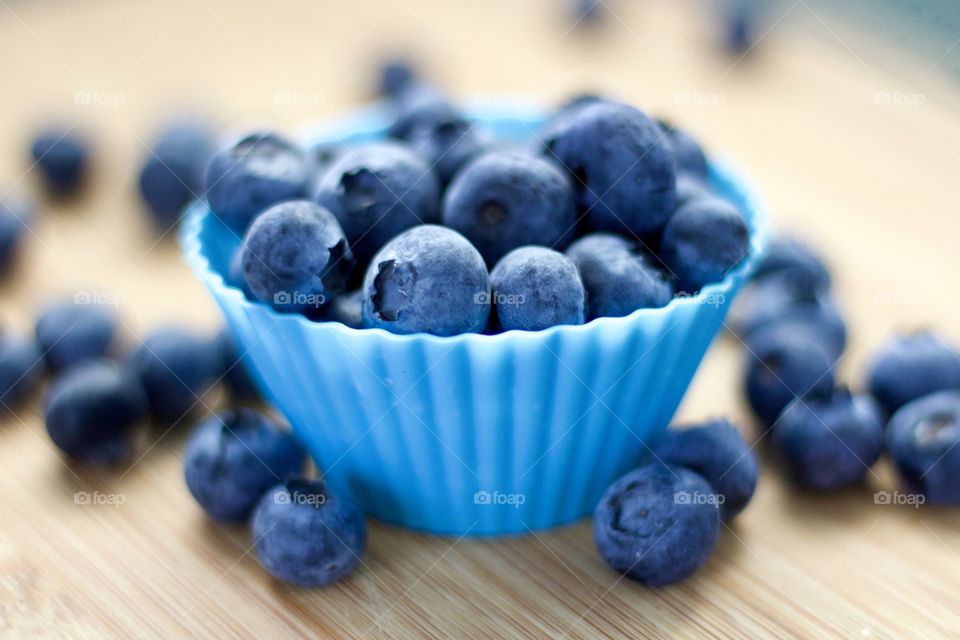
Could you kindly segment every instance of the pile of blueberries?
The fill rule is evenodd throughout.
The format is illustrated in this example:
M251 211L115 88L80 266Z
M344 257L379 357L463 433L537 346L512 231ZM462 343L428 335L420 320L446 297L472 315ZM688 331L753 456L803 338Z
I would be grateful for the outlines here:
M527 144L494 140L435 89L419 82L409 68L396 64L385 69L382 88L396 116L384 139L351 146L327 143L306 151L275 133L252 133L213 155L206 176L206 196L212 213L242 240L226 275L228 283L281 312L300 313L318 321L338 321L357 328L380 328L398 334L427 333L443 337L470 332L533 331L666 305L677 294L691 294L723 278L749 251L749 226L735 206L710 190L705 154L691 136L628 105L596 96L581 96L563 105Z

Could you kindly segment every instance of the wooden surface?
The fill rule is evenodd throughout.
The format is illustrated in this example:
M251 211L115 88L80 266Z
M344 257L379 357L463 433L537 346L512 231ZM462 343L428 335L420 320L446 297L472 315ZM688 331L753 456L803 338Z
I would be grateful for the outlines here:
M841 377L858 386L865 356L895 327L930 323L960 342L958 174L960 167L960 93L930 60L893 50L798 2L769 31L755 57L738 63L711 50L709 19L685 2L622 2L602 33L570 32L555 2L388 0L384 2L312 2L242 3L213 0L34 2L1 1L0 183L26 185L24 149L32 125L54 115L92 132L98 145L96 182L79 202L54 205L35 223L18 277L0 288L0 321L26 330L42 301L58 295L116 296L128 342L158 323L177 321L213 329L221 322L216 309L180 259L176 243L154 236L134 197L134 175L151 127L170 104L198 104L231 125L265 122L291 128L363 100L374 61L383 50L410 45L427 61L436 77L458 95L516 94L550 102L577 88L609 91L688 126L747 172L762 190L778 225L804 232L830 255L853 334ZM137 462L111 471L66 463L47 441L35 401L3 421L0 437L0 634L12 636L205 636L448 637L940 637L960 635L960 515L956 511L874 505L874 491L895 486L887 465L879 465L864 487L827 497L789 489L763 452L763 476L752 507L724 534L712 559L691 581L651 591L613 574L596 555L588 523L499 542L421 536L371 522L369 551L355 576L327 590L291 589L269 579L251 555L248 531L211 525L191 500L181 479L182 432L150 434ZM714 346L680 409L682 419L728 414L754 432L737 392L743 354L729 337ZM78 491L99 492L112 504L75 504Z

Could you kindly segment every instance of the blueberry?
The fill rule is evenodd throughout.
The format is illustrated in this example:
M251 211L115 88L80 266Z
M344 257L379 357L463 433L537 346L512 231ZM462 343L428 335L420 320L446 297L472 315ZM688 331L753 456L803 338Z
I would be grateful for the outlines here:
M327 308L327 320L332 321L340 322L350 327L359 329L363 327L363 289L359 289L336 297Z
M577 109L544 139L545 155L560 162L572 175L579 209L591 230L639 235L660 230L674 210L675 188L675 163L672 150L664 132L657 123L638 110L622 104L600 102Z
M245 522L264 493L279 482L302 473L306 460L305 452L290 432L283 431L265 415L249 409L217 413L203 421L192 433L186 445L184 457L185 480L190 492L208 515L217 520L225 522Z
M325 142L316 145L307 150L306 154L308 162L309 172L308 185L305 192L309 195L316 194L322 180L327 172L346 150L342 142Z
M689 174L697 177L706 180L709 172L707 157L699 143L686 131L675 126L669 122L662 119L657 121L664 130L672 147L676 161L677 172Z
M734 322L735 328L748 345L758 331L773 324L789 324L810 332L836 359L843 353L846 342L846 326L842 316L829 294L811 288L805 278L798 278L790 271L773 274L757 282L742 299L738 309L739 319Z
M228 328L224 328L217 335L215 339L215 346L219 351L221 362L220 377L226 385L233 401L252 401L259 398L259 392L248 372L247 367L252 366L244 353L240 352Z
M772 433L771 442L773 448L783 461L789 474L800 486L818 490L831 490L857 483L879 458L883 447L883 423L880 410L870 397L853 395L845 389L838 389L828 396L795 401L785 409Z
M654 458L666 464L681 466L693 470L709 482L721 499L719 506L721 518L726 521L730 520L745 508L753 496L758 478L758 466L756 457L733 424L725 419L720 419L680 429L672 428L668 430L653 449Z
M225 279L226 285L240 289L247 298L256 301L256 297L248 285L243 269L243 246L242 244L236 248L231 257Z
M476 158L493 148L492 144L477 128L473 123L461 116L454 115L449 117L438 119L422 126L414 127L406 138L411 147L424 158L437 175L441 185L448 185L458 172Z
M564 246L573 231L577 220L572 188L568 177L553 164L528 153L516 151L502 151L485 154L465 167L450 185L445 195L443 207L443 224L460 232L473 243L491 266L513 249L526 245Z
M0 332L0 406L8 410L12 409L22 401L27 395L33 391L39 382L43 372L43 360L40 352L34 342L6 332Z
M255 133L246 136L230 147L216 153L209 162L206 175L206 194L212 211L229 226L239 233L243 233L257 215L272 205L285 201L305 197L310 171L310 164L302 150L282 137L269 133Z
M327 171L319 184L314 200L334 214L342 227L357 261L364 265L389 240L403 231L417 225L437 222L439 218L439 187L436 177L426 163L406 147L392 142L379 142L356 148L344 153Z
M960 504L960 423L960 394L955 391L941 391L914 400L901 407L893 416L889 423L886 435L886 447L907 489L923 495L933 504Z
M532 150L537 152L545 151L545 143L564 131L575 114L585 107L596 104L603 104L613 102L604 97L593 93L580 93L571 97L558 106L555 111L534 137L534 146Z
M594 26L602 21L604 14L605 6L603 0L573 0L575 24L583 27Z
M682 580L693 574L709 557L718 539L720 522L716 496L708 482L696 473L682 467L653 463L625 475L610 486L599 503L593 518L594 539L602 557L611 567L648 586L662 586Z
M682 172L677 174L676 183L676 192L675 196L676 210L680 210L689 203L695 200L714 198L717 197L711 190L708 184L701 178L693 174Z
M490 288L488 272L482 257L462 235L448 228L432 225L422 225L406 231L389 242L372 260L364 279L363 319L365 327L378 327L394 333L405 334L423 332L443 336L482 331L486 326L490 313Z
M301 312L322 306L330 298L344 289L355 264L354 258L342 228L332 213L320 205L307 201L290 201L272 207L256 218L244 237L242 264L248 286L258 299L270 303L278 311Z
M200 402L201 396L213 385L222 369L222 355L214 341L197 335L187 329L171 326L152 331L131 355L129 361L132 370L140 380L147 395L151 415L161 423L177 423L191 412Z
M582 324L585 320L585 291L577 268L569 258L551 249L531 246L518 248L509 253L497 263L490 276L493 303L498 325L504 330L518 330L537 331L557 325Z
M931 393L944 390L960 390L960 354L942 338L933 332L925 330L912 333L896 335L877 352L872 360L867 373L867 384L870 392L890 415L907 403Z
M165 126L152 143L141 166L139 176L139 188L143 199L159 228L166 229L177 222L183 209L193 200L202 196L206 167L213 150L214 132L209 126L199 121L176 121Z
M571 244L565 253L576 265L587 293L588 319L625 316L640 308L663 307L673 298L673 288L667 276L655 266L654 259L637 244L617 235L604 233L594 233L586 236Z
M781 235L771 239L762 258L758 261L753 276L753 280L762 280L772 275L788 274L806 289L827 292L831 286L831 276L822 258L806 244L794 236Z
M148 404L147 396L135 376L114 362L105 360L91 360L70 369L54 380L46 398L45 420L48 433L55 445L70 456L88 462L109 464L121 461L130 456L135 427L146 417Z
M775 324L758 332L749 345L745 381L746 396L751 408L763 424L768 427L774 425L779 415L787 405L797 398L810 399L827 396L832 392L834 385L833 365L835 361L821 343L809 333L789 324Z
M728 51L734 55L742 56L749 52L754 44L754 21L752 11L745 0L730 0L726 9L724 19L724 44Z
M749 231L745 220L732 205L718 198L695 199L675 212L665 227L662 238L660 256L678 280L678 289L692 293L711 283L718 282L743 259L749 250Z
M24 195L17 193L0 194L0 277L8 274L15 263L25 233L29 230L29 226L35 213L35 205L31 199Z
M49 192L57 196L68 196L74 194L80 187L87 173L90 154L88 143L84 138L69 129L53 128L40 132L32 142L31 153L34 165L39 171L45 186Z
M402 59L392 59L385 62L380 70L377 94L389 98L396 98L413 86L417 81L417 74L413 66L409 61Z
M265 494L258 504L252 518L252 532L256 554L267 571L278 579L305 587L324 586L343 578L354 570L366 548L366 526L362 512L350 501L329 493L321 480L293 479L276 486Z
M87 360L96 359L106 356L115 342L118 321L115 314L104 306L96 304L80 304L72 302L60 302L49 307L41 314L36 323L35 332L38 344L50 369L54 371L62 370Z
M430 131L447 122L466 120L465 116L444 97L429 86L419 84L408 88L399 95L394 105L397 111L397 116L387 129L387 136L394 139L407 141L415 132Z

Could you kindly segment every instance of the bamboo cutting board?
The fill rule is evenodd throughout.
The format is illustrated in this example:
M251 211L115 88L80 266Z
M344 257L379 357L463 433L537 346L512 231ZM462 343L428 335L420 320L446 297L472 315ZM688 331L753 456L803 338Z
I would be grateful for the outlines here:
M449 3L434 0L278 2L267 5L210 0L43 2L0 1L0 74L4 88L0 108L0 179L29 186L24 150L34 125L54 115L93 132L98 148L95 182L79 202L51 205L35 226L17 277L0 288L0 321L26 331L42 302L57 295L109 296L119 306L128 343L161 322L183 322L213 330L221 323L217 310L183 263L175 243L152 232L135 196L135 174L150 131L168 107L186 102L208 110L229 125L270 123L290 129L363 100L379 53L409 44L450 92L494 101L503 93L549 103L582 88L610 92L687 126L745 171L765 195L776 224L813 238L832 259L839 298L851 326L851 343L840 372L857 387L866 357L894 328L928 323L960 342L958 181L960 165L960 93L931 60L895 52L800 2L780 11L754 56L738 62L711 49L709 16L689 2L618 3L604 29L589 34L569 27L554 1ZM764 473L754 503L722 537L714 556L693 580L654 591L618 577L598 559L588 523L497 541L429 537L371 522L369 551L355 576L327 590L298 590L273 582L257 565L247 530L210 524L191 500L180 475L184 432L151 432L135 462L112 471L65 463L45 437L38 398L0 426L0 633L9 637L298 636L335 637L828 637L883 638L960 636L960 511L875 505L873 492L895 486L889 469L881 463L863 487L827 497L799 493L785 484L760 446ZM714 345L680 409L682 420L727 414L755 433L738 393L743 352L729 336Z

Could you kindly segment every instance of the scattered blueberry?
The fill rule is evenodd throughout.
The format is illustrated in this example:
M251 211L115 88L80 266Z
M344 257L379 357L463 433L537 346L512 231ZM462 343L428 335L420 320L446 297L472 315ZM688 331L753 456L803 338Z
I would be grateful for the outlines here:
M820 342L808 332L789 324L774 324L759 331L752 339L748 348L745 386L747 399L753 411L765 426L771 427L785 407L797 398L811 399L828 396L834 389L833 365L835 361Z
M670 428L652 450L655 459L666 464L680 466L693 470L709 482L721 499L719 506L721 519L729 521L746 507L754 493L758 478L758 463L755 455L732 423L724 418L680 429Z
M403 231L417 225L437 222L439 218L439 186L436 178L428 165L405 146L390 142L377 142L353 149L342 154L327 171L320 182L314 200L334 214L342 227L358 264L365 265L386 242Z
M215 132L207 125L199 121L178 121L166 125L160 132L147 153L139 173L139 186L142 197L159 228L165 229L176 223L187 204L202 196L206 167L213 150Z
M273 206L258 217L246 233L243 244L242 266L248 286L258 299L267 302L280 311L298 312L320 308L330 298L344 289L355 264L346 236L336 218L324 207L308 201L290 201Z
M746 0L729 0L725 9L724 38L724 45L732 54L742 56L749 52L754 44L754 27L753 13Z
M219 351L222 365L220 376L230 392L231 398L235 401L249 401L256 400L259 396L259 392L246 368L249 361L240 353L229 329L224 328L215 337L216 347Z
M479 252L460 234L448 228L432 225L422 225L411 229L394 238L373 258L365 276L363 310L364 326L382 328L394 333L406 334L420 332L443 336L482 331L486 326L490 313L490 286L487 268Z
M895 336L876 353L869 367L867 384L870 392L890 415L907 403L934 392L946 390L960 390L960 354L942 338L933 332L925 330Z
M801 486L818 490L831 490L858 483L878 459L883 449L884 427L880 409L870 397L853 395L847 389L839 389L827 396L794 402L785 409L771 435L771 444L785 464L788 472Z
M35 205L31 199L19 193L8 193L0 196L0 276L4 276L10 272L15 262L23 238L29 227L35 212Z
M130 455L135 428L147 415L148 400L138 380L128 371L112 361L93 359L70 369L54 380L46 399L45 418L47 430L54 444L68 455L87 462L108 464L122 461Z
M575 25L586 27L593 26L601 22L603 18L605 6L603 0L573 0Z
M464 167L446 191L443 208L443 222L469 239L491 266L513 249L526 245L564 246L574 230L576 222L576 213L572 188L568 177L552 163L525 152L515 151L502 151L485 154Z
M294 144L277 135L269 133L255 133L246 136L230 147L216 153L209 162L206 175L206 193L212 212L238 233L244 232L256 216L269 207L280 202L305 197L310 171L310 165L305 153Z
M907 489L923 495L933 504L960 504L960 423L960 393L953 391L941 391L914 400L902 406L893 416L889 423L886 435L886 447Z
M385 62L381 68L377 94L389 98L396 98L409 89L417 82L417 74L410 62L403 59L392 59Z
M255 550L260 561L269 573L278 579L305 587L329 585L351 573L359 562L366 548L366 526L362 512L348 500L328 493L322 480L294 479L278 485L264 495L257 506L252 518L252 532Z
M129 363L132 370L140 380L147 395L151 415L161 423L177 423L200 404L200 398L214 383L222 370L222 355L214 341L197 335L182 327L167 327L152 331L130 357Z
M347 326L358 329L363 328L363 289L358 289L351 292L335 297L326 310L327 314L326 320L340 322Z
M117 331L118 322L115 314L103 305L95 304L84 304L63 301L48 307L38 318L35 328L37 342L50 369L54 371L59 371L88 360L101 358L107 355L114 343Z
M625 475L608 488L594 513L593 524L594 539L602 557L612 568L648 586L662 586L682 580L693 574L709 557L718 539L720 521L716 495L708 482L696 473L682 467L653 463Z
M757 263L753 275L753 279L759 281L773 275L787 274L801 286L809 290L828 292L831 286L831 277L824 261L814 250L796 237L783 235L771 239L763 255Z
M657 123L638 110L626 105L607 102L599 102L576 109L544 138L544 152L547 158L558 160L572 175L579 209L591 230L617 232L629 235L639 235L660 230L673 212L675 196L675 163L672 149L665 133Z
M709 171L707 158L700 144L686 131L675 126L669 122L662 119L657 121L665 131L674 153L678 174L683 173L692 175L706 181Z
M90 151L87 141L71 129L52 128L40 132L32 142L31 153L34 164L39 170L45 186L49 192L57 196L68 196L74 194L80 187L87 173Z
M227 522L245 522L264 493L286 478L301 475L306 461L305 453L292 434L282 430L264 414L248 409L216 413L203 421L193 432L186 445L184 457L185 480L190 492L208 515L217 520Z
M10 410L22 401L36 386L44 370L42 356L34 342L5 331L0 333L0 405L3 409Z
M670 271L678 278L678 289L691 293L697 292L707 284L718 282L745 257L749 250L750 239L747 224L739 212L730 204L718 198L695 199L675 212L665 227L661 243L660 255Z
M638 308L663 307L672 299L673 289L668 277L655 265L652 257L637 244L617 235L605 233L596 233L585 236L571 244L565 253L577 266L587 294L588 319L607 316L616 317L629 315Z
M548 248L528 246L513 250L498 262L490 275L493 309L499 327L505 330L518 330L537 331L557 325L584 324L586 300L584 287L577 269L571 260L562 254Z

